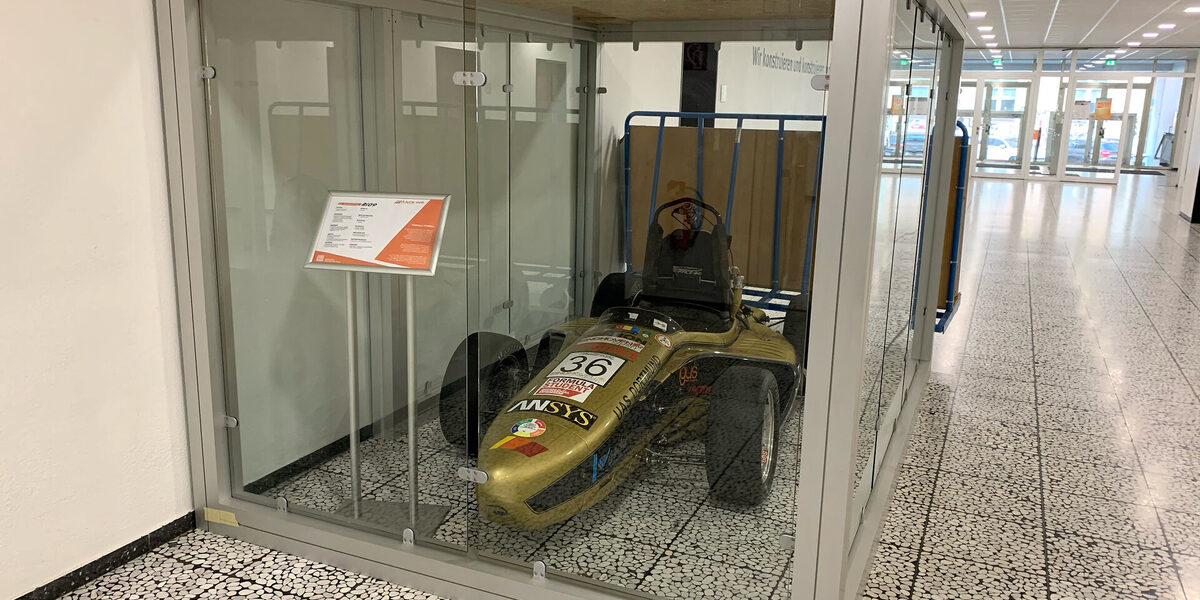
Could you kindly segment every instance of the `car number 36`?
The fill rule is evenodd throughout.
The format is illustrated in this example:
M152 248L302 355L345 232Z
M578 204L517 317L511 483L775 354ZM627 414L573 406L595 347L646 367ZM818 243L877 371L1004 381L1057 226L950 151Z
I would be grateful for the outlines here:
M625 363L625 359L610 355L592 352L574 352L565 357L553 370L548 377L570 377L585 380L601 385L606 384L612 377Z

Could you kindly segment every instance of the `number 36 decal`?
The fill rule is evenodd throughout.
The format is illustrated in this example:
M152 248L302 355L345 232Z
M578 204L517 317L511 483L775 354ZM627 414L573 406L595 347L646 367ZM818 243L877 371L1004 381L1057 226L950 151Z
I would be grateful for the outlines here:
M626 361L616 356L592 352L574 352L564 358L547 377L570 377L589 381L602 386L607 383Z

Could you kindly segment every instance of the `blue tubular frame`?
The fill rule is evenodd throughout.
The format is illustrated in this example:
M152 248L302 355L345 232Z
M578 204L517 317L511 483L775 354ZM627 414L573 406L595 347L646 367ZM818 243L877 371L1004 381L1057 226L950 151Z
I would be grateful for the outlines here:
M965 200L967 166L969 159L969 130L961 121L957 121L956 125L963 135L960 150L957 188L956 186L955 213L952 234L952 242L950 260L950 269L946 301L946 308L938 311L935 332L943 333L958 310L958 304L955 300L960 263L960 248Z
M810 265L815 233L815 211L823 162L826 117L822 115L801 115L648 111L633 111L626 117L624 125L624 226L625 230L624 259L624 270L629 273L632 267L631 168L630 134L632 120L637 117L658 117L659 123L649 213L651 221L656 207L666 119L670 117L697 119L697 134L696 191L702 197L704 168L703 153L704 120L709 119L731 119L737 121L725 219L727 234L730 230L743 124L745 120L778 121L777 163L775 177L774 223L772 248L771 291L760 302L764 304L780 295L779 274L781 235L782 195L785 126L788 121L821 122L820 138L805 247L806 257L802 271L801 292L809 292L811 269Z

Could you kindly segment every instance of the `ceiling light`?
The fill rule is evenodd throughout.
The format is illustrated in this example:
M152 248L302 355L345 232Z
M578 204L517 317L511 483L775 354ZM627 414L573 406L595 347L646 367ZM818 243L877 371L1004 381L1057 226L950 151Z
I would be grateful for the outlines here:
M980 37L985 40L990 40L996 38L995 34L984 34L980 36Z
M1200 6L1193 6L1185 9L1184 12L1190 14L1195 14L1200 13Z
M982 32L989 32L993 30L993 26L979 26L977 29Z
M1128 52L1128 50L1124 49L1118 49L1114 51L1117 54L1124 54Z
M1158 25L1158 29L1169 30L1174 29L1177 25L1173 23L1163 23Z
M998 55L1002 53L1003 52L997 49L992 49L988 51L994 55Z
M1142 37L1147 38L1157 38L1160 34L1156 32L1148 32L1142 34Z
M1131 42L1127 42L1127 45L1133 47L1142 46L1141 42L1133 41L1129 41Z
M1113 53L1109 53L1111 54L1106 54L1105 57L1107 59L1115 59L1117 56L1117 54Z
M974 19L983 18L987 16L987 11L971 11L967 13L969 17ZM1200 9L1200 7L1196 8Z
M1093 63L1091 64L1100 65L1104 64L1104 62L1106 61L1102 60L1095 60L1091 62Z
M990 42L985 44L987 47L992 48L998 47L998 43L992 42Z

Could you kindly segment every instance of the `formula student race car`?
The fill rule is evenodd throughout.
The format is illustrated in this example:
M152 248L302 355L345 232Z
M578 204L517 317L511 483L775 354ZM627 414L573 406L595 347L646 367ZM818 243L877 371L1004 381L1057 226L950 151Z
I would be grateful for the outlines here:
M729 240L719 212L698 199L681 198L663 205L653 216L642 275L615 273L607 276L596 291L590 317L577 319L545 335L532 353L509 337L485 332L473 334L458 347L447 368L438 412L446 440L476 456L487 481L475 484L479 510L489 520L522 529L536 529L558 523L590 507L611 492L646 459L674 443L696 437L703 439L708 484L717 500L754 505L766 499L774 478L778 433L794 407L802 402L803 359L808 323L808 296L797 296L788 307L782 334L772 329L766 313L741 303L742 276L730 264ZM677 225L666 235L659 221L667 210ZM477 384L465 376L478 370Z

